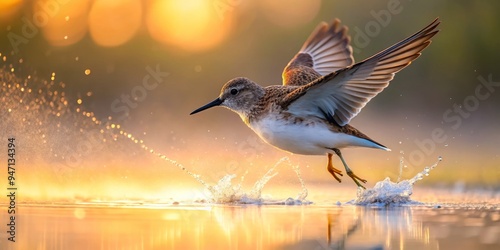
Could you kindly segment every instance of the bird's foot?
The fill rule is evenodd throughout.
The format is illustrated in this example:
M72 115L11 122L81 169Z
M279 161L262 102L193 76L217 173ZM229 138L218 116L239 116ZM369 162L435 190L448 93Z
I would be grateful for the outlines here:
M337 174L341 176L343 176L342 172L339 170L335 168L331 165L329 164L327 168L328 170L335 179L340 183L341 183L341 181L340 177L337 176Z
M360 182L360 181L364 183L368 182L366 180L359 177L351 171L348 171L347 174L356 184L357 186L362 188L365 189L366 189Z

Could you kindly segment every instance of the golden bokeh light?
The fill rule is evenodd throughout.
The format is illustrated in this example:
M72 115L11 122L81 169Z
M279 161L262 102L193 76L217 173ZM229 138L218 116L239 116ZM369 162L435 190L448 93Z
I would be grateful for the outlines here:
M11 17L16 13L17 13L22 5L23 1L21 0L1 0L0 3L0 21L4 20L8 20Z
M190 51L196 51L208 49L220 44L229 33L232 21L231 17L233 13L230 11L224 13L224 19L218 15L213 5L210 1L202 0L188 0L182 1L156 0L150 7L147 18L147 27L149 32L154 39L165 44L177 46Z
M275 0L271 1L263 0L258 1L261 5L264 13L268 20L278 25L283 27L287 27L291 28L311 21L318 13L320 9L321 5L321 0Z
M58 46L67 46L75 43L81 40L85 35L87 31L87 19L89 0L72 0L60 3L56 1L36 0L33 5L33 21L35 25L42 29L43 36L51 45Z
M142 13L142 5L140 0L124 0L120 1L110 0L96 0L93 4L88 18L90 34L94 42L102 46L112 47L122 45L131 39L136 33L141 25Z

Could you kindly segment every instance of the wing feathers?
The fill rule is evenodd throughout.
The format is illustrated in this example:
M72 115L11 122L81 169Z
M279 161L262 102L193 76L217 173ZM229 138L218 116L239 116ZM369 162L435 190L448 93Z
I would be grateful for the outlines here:
M288 64L285 68L282 75L283 81L283 85L293 85L297 86L309 84L311 79L316 79L319 77L344 68L353 64L354 60L352 56L352 49L350 45L350 38L347 34L347 27L341 26L339 20L335 19L330 25L324 22L320 23L305 42L298 53ZM309 60L304 60L306 54Z
M328 119L332 118L334 122L341 126L347 125L360 111L370 100L388 86L394 75L420 56L422 51L431 43L430 39L438 32L437 27L440 23L437 18L433 22L420 31L373 56L361 62L346 68L324 76L312 82L297 89L286 96L281 105L296 115L302 115L306 116L310 115L322 117ZM313 57L314 65L314 69L320 73L333 63L326 63L319 65L315 63L324 57ZM319 48L323 51L321 45L315 45L310 48ZM330 53L328 60L334 60ZM335 22L330 29L337 24ZM311 43L316 40L312 39Z

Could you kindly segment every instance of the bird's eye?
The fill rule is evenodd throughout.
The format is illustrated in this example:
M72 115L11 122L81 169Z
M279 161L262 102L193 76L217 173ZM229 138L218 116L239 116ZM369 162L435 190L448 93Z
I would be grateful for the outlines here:
M236 95L238 92L238 90L236 89L231 89L230 93L233 95Z

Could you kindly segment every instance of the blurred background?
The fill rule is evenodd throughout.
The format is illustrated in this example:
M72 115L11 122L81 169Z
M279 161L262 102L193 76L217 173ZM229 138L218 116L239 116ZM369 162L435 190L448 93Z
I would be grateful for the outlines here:
M19 176L24 200L43 200L98 197L104 199L131 198L157 199L179 195L192 196L201 186L178 168L148 152L152 149L177 161L209 183L214 183L227 174L243 175L250 186L283 156L289 156L292 165L299 165L306 185L321 187L323 191L343 187L356 188L346 177L340 185L326 171L326 157L291 155L265 144L232 113L223 109L213 109L190 117L188 113L214 99L225 82L234 77L245 76L264 86L281 83L281 72L319 22L338 18L349 28L356 61L363 60L423 28L438 16L441 20L440 32L418 60L398 74L387 89L369 103L351 124L393 151L389 152L367 149L344 149L345 159L359 176L368 179L368 187L387 176L396 180L400 171L400 159L404 158L402 178L410 178L442 156L444 161L423 181L423 185L460 188L475 187L500 189L500 70L499 56L500 1L424 1L396 0L384 1L256 0L189 0L181 1L159 0L5 0L0 2L0 50L2 61L2 118L3 139L9 136L18 138ZM300 189L295 173L284 165L270 184L277 190L290 186ZM34 109L20 107L31 99ZM336 159L333 163L341 169L341 162Z

